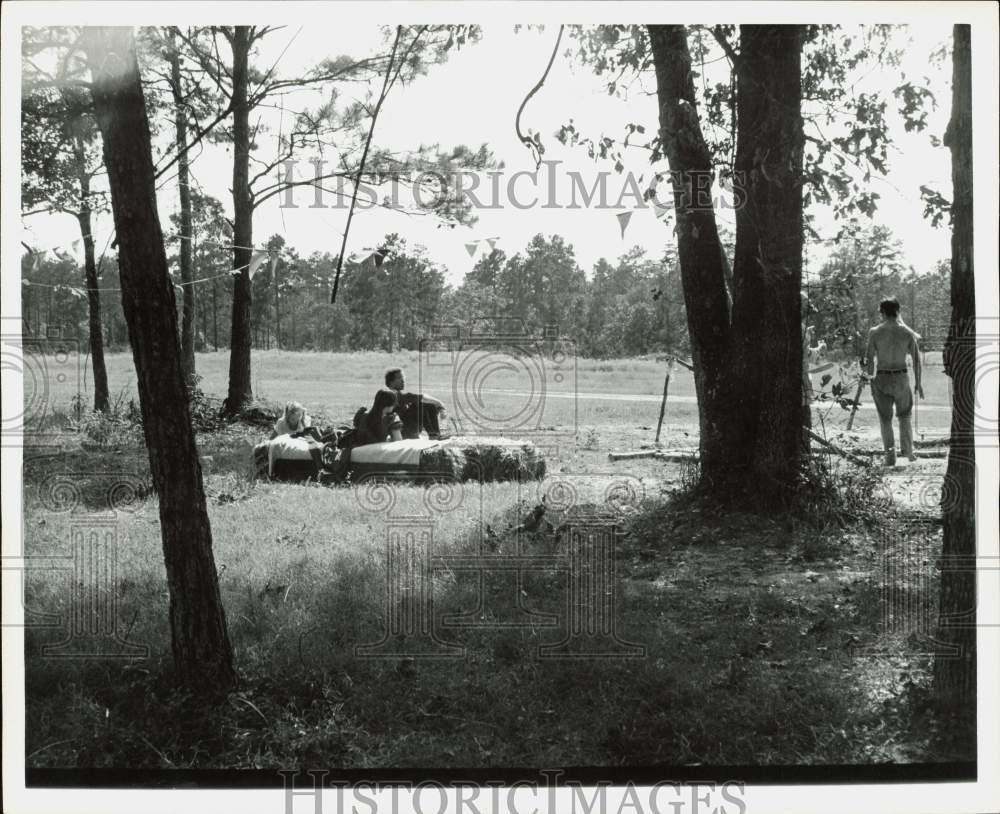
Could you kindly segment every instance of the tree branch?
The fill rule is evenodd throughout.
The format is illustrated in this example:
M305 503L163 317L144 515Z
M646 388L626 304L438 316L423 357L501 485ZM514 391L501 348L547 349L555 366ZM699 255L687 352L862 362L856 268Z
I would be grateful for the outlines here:
M230 114L232 107L232 99L230 98L229 105L208 125L203 128L191 139L183 150L178 151L168 164L155 172L154 180L157 179L170 169L173 165L193 147L197 144L216 126L227 116Z
M741 65L740 57L726 38L721 26L717 25L711 29L713 36L722 48L728 58L736 69L740 69Z
M275 183L258 191L251 208L255 209L269 199L293 187L306 186L310 185L315 186L316 182L330 178L341 177L347 178L352 176L348 173L342 172L336 172L313 177L299 181L287 181Z
M334 284L331 296L331 304L335 304L349 231L356 203L357 195L371 143L378 114L385 99L389 85L393 63L402 33L402 26L397 26L396 35L389 58L382 90L372 116L369 131L362 154L346 223L334 278Z

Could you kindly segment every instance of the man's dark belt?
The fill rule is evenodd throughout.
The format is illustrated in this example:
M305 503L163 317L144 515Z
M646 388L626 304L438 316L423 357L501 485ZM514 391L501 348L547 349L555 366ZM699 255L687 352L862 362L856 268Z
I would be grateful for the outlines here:
M908 369L904 368L902 369L881 369L877 371L877 374L891 374L906 373Z

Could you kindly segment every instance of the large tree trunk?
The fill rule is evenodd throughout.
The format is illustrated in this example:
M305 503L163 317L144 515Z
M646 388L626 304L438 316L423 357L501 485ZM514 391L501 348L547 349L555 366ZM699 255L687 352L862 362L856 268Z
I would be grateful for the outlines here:
M648 26L656 73L661 140L670 164L679 259L699 405L701 483L726 500L740 499L748 493L767 504L785 501L796 483L803 447L800 300L802 237L802 135L800 75L801 26L742 26L741 51L737 58L737 108L739 119L736 168L746 199L737 212L737 245L734 266L730 269L718 233L712 201L713 160L700 130L685 26Z
M194 338L195 303L192 268L192 223L189 163L187 149L187 117L181 83L180 60L176 42L176 30L171 28L168 56L171 70L171 87L175 109L176 148L180 157L178 161L178 177L180 212L180 231L179 248L180 268L183 292L181 338L182 365L186 380L190 381L195 373Z
M229 385L225 407L230 414L234 414L252 400L251 377L251 285L249 266L252 254L252 218L253 208L249 183L249 159L250 145L248 89L248 57L250 45L250 32L247 26L237 26L234 30L232 44L233 58L232 95L234 158L233 179L234 231L233 269L241 272L235 277L230 352Z
M800 474L801 456L804 450L802 427L802 349L801 330L803 125L801 115L800 59L804 32L801 26L781 25L741 25L740 52L737 64L737 105L738 127L735 170L746 193L745 205L736 209L736 249L733 267L733 314L729 381L740 388L731 394L740 407L728 413L735 417L730 444L729 471L745 473L755 492L768 503L780 503L792 495Z
M77 216L82 235L85 261L85 275L89 313L89 346L94 379L94 407L96 411L106 412L110 409L109 398L109 389L104 354L100 297L98 289L98 278L92 227L91 209L89 202L90 189L88 176L81 174L79 179L81 191L81 206ZM79 166L83 167L81 146Z
M97 122L101 132L118 242L122 300L137 376L137 385L153 483L159 498L159 513L170 601L170 616L174 662L180 681L200 696L234 687L236 678L214 560L200 464L190 419L176 326L176 301L169 275L157 207L148 123L131 28L84 28L83 42L93 76L92 92Z
M729 345L729 312L725 285L724 260L711 198L711 182L714 177L712 157L703 137L695 108L696 101L686 30L683 25L652 25L648 27L655 68L659 109L660 137L670 165L678 251L699 407L701 476L708 482L727 472L727 451L725 439L730 422L728 394L733 385L724 378Z
M945 372L952 380L951 440L946 478L951 487L942 491L942 511L944 531L940 592L938 643L952 652L940 652L935 660L934 677L936 695L944 708L974 715L976 695L976 580L975 463L974 414L976 403L976 346L973 253L973 179L971 114L971 54L970 25L954 25L952 112L944 141L951 150L953 183L951 284L952 318L943 358Z

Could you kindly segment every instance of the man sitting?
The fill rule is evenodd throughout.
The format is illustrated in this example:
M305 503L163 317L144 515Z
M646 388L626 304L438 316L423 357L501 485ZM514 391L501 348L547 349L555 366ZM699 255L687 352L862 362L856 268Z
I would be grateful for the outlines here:
M441 430L441 422L445 416L445 408L441 401L426 394L416 394L405 391L405 377L401 368L391 368L385 374L386 389L396 394L396 411L402 424L402 438L407 439L419 438L421 432L425 431L430 440L445 440L450 434Z

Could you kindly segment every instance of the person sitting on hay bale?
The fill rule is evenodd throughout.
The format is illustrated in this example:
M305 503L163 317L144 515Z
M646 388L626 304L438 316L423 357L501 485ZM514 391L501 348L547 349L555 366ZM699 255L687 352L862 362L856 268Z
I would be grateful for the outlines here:
M403 425L397 411L398 399L394 391L384 388L377 392L371 408L367 413L356 415L356 432L352 446L357 446L388 441L399 441L403 439L402 431Z
M421 432L426 432L429 440L445 440L450 434L440 428L445 415L445 408L441 401L430 395L405 392L405 378L403 370L399 368L391 368L385 374L386 388L395 393L397 398L397 412L402 422L402 438L407 439L420 437Z
M302 404L298 402L288 402L285 407L283 414L274 425L270 439L272 440L280 435L288 434L297 437L308 435L316 440L321 442L321 435L318 430L311 425L311 420Z
M424 432L430 440L446 440L450 434L441 430L441 421L446 413L442 401L428 395L406 392L404 372L399 368L390 368L385 375L385 387L378 389L370 410L359 409L354 421L354 431L349 439L344 440L354 447L380 442L419 439Z
M336 431L324 436L312 423L303 405L297 402L288 402L282 415L275 424L269 440L257 446L266 450L267 460L267 472L270 477L297 479L308 477L319 478L324 469L324 447L326 442L336 443Z

